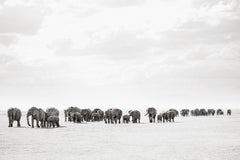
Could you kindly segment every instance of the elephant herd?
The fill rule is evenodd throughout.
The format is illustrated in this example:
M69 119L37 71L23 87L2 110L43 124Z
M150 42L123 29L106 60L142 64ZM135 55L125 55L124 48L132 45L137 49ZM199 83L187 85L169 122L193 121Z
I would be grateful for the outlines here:
M36 121L36 125L39 129L39 127L43 128L48 127L46 128L53 127L59 127L59 113L58 109L54 108L48 108L45 112L43 109L35 107L31 107L27 112L26 116L27 118L27 124L33 128L34 128L34 121ZM19 127L21 126L20 121L22 114L20 109L16 108L11 108L9 109L8 109L7 113L9 121L9 126L7 127L13 127L13 122L16 121L17 121L17 126ZM31 117L31 125L29 122L29 117ZM40 122L40 126L39 124Z
M117 108L111 108L104 111L99 108L95 108L94 110L88 109L81 109L77 107L72 107L72 106L64 110L65 122L72 122L76 123L89 122L103 121L106 123L115 123L115 124L123 122L124 123L129 123L130 121L133 123L140 123L141 115L140 111L136 110L129 110L127 114L123 114L122 110ZM26 118L27 116L27 124L33 128L34 128L34 120L37 127L46 128L54 127L59 127L59 110L55 108L48 108L45 112L42 108L32 107L27 111ZM149 122L154 124L156 119L158 123L163 122L163 123L168 122L174 122L175 117L179 116L179 111L175 109L170 109L164 112L157 114L157 110L153 107L147 108L145 116L148 116ZM213 109L195 109L191 110L187 109L180 110L180 115L184 117L189 115L194 116L210 116L218 115L222 115L225 113L220 109L215 110ZM19 127L21 126L20 121L22 114L20 109L16 108L10 108L7 112L8 117L9 121L9 126L7 127L12 127L14 121L17 121L17 126ZM227 115L231 115L231 111L229 108L227 111ZM31 116L31 123L30 125L29 118Z

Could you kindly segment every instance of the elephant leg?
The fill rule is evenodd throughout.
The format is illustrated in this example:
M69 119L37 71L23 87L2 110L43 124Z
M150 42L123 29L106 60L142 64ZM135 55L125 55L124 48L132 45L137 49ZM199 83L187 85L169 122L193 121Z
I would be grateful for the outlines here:
M34 128L34 119L32 115L32 128Z
M11 118L9 118L9 123L8 127L12 127L11 122Z
M20 120L17 121L17 126L20 127L21 127Z
M37 119L37 127L39 128L40 127L39 123L39 119Z
M119 117L119 125L121 123L121 119Z

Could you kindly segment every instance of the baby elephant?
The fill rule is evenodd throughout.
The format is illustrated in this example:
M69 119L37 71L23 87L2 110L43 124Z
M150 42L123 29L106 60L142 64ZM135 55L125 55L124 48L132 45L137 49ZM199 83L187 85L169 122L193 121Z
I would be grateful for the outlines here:
M130 116L128 115L124 115L123 118L123 123L129 123L130 119Z
M47 126L48 128L52 126L54 129L56 125L58 128L60 126L59 123L59 117L54 115L50 116L47 118Z

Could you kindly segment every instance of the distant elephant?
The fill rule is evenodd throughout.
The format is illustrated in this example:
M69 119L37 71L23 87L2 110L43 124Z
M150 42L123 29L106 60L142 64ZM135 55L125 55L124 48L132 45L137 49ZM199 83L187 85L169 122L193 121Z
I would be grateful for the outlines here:
M194 116L200 116L200 110L197 108L193 110L191 110L191 115Z
M115 124L118 122L119 123L121 123L122 111L121 109L115 108L113 109L112 110L112 121L116 123Z
M169 111L173 111L175 115L175 117L179 116L179 112L175 109L169 109ZM189 113L189 108L188 111Z
M122 111L122 110L115 108L111 108L107 110L106 109L104 119L105 123L121 123Z
M157 116L157 121L158 123L163 121L163 117L161 113L158 115Z
M181 116L185 116L184 117L189 115L189 109L182 109L180 112Z
M79 123L83 122L83 117L80 112L74 112L72 116L73 118L73 122L77 123L78 121Z
M131 110L128 112L130 116L132 119L132 123L140 123L141 114L140 111L136 110Z
M213 109L208 109L207 112L208 115L210 115L214 116L215 112L215 110Z
M9 126L7 127L13 127L13 122L16 121L17 121L17 127L19 127L22 125L20 124L21 116L22 114L20 109L16 108L9 108L7 112L9 121Z
M151 107L146 110L147 114L146 112L145 116L148 115L149 117L149 121L150 123L154 122L155 124L156 113L157 115L157 110L155 108Z
M228 109L227 111L227 115L231 115L231 109Z
M47 120L47 126L48 128L52 126L54 129L56 125L58 128L60 126L59 123L59 117L54 115L52 115L48 117Z
M47 108L46 113L48 113L49 116L53 116L54 115L55 116L59 116L59 110L53 107L49 108Z
M104 119L105 123L113 123L112 114L112 109L109 109L105 111Z
M207 116L208 113L207 112L203 107L201 110L200 108L200 115L203 116Z
M98 121L102 120L101 119L101 115L97 112L93 112L95 113L92 113L92 119L91 119L93 122Z
M174 112L170 111L169 111L162 113L162 121L165 122L174 122L175 115Z
M104 117L104 112L100 109L99 108L95 108L92 112L92 114L97 113L99 116L99 120L97 121L102 121Z
M41 124L41 127L45 127L45 123L46 117L45 119L46 113L40 108L32 107L28 110L27 115L27 124L30 126L32 126L33 129L34 127L34 120L36 120L36 124L38 128L40 127L39 122L40 120ZM33 117L32 118L32 125L31 125L30 125L29 120L29 116Z
M220 109L217 110L217 115L223 115L225 113Z
M73 121L73 117L70 116L71 111L72 113L77 112L81 113L81 112L80 108L71 106L72 107L70 107L65 110L64 111L65 117L65 121L69 121L72 122Z
M80 112L83 117L85 121L89 122L91 119L92 115L92 111L89 109L82 109L81 112Z
M130 120L130 116L128 115L123 115L123 119L122 117L123 121L123 123L129 123Z

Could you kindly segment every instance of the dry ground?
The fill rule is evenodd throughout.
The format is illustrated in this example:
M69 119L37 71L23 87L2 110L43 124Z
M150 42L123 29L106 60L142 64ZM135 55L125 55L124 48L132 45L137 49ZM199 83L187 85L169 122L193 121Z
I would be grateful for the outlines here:
M143 118L141 124L105 124L101 122L79 124L75 124L68 122L63 122L63 115L61 118L61 128L51 129L28 128L25 115L22 116L22 128L16 128L16 121L13 128L8 128L8 120L5 112L0 112L0 160L28 160L32 159L37 160L73 160L77 159L88 160L86 159L102 160L115 159L113 160L124 159L139 160L143 159L148 160L158 160L171 159L182 160L186 159L193 160L240 160L240 113L235 112L232 116L196 117L177 117L175 123L153 124L148 123L146 117Z

